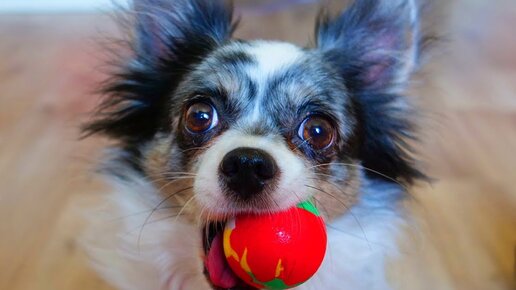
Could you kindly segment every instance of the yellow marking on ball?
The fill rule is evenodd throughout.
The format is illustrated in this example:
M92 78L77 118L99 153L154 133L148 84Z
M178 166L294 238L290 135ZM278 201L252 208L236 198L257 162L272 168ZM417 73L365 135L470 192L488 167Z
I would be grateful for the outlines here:
M223 237L223 243L224 251L226 258L232 257L233 258L238 262L240 262L240 259L237 253L232 247L230 242L230 238L232 231L233 230L228 227L224 230Z
M284 272L284 267L282 265L282 259L279 259L278 263L277 264L275 274L275 278L278 278L280 275L283 270Z
M248 249L246 248L245 248L243 253L242 258L240 262L242 269L248 273L252 273L252 272L249 265L248 266L247 257L247 253Z

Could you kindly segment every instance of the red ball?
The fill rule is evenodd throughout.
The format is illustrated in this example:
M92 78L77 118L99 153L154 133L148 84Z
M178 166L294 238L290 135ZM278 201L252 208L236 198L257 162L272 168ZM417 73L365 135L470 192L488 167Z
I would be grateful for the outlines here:
M228 222L224 231L224 252L228 263L237 276L247 283L260 289L286 289L295 287L305 282L316 273L322 262L326 251L327 237L324 222L313 204L308 201L286 211L270 214L253 214L239 215L233 220Z

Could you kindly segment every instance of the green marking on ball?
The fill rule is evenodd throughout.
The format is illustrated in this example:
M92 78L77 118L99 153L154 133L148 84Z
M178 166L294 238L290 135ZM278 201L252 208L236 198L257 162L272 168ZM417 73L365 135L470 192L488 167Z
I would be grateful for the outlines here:
M298 208L300 208L306 210L311 213L317 216L320 216L320 214L318 210L315 206L312 201L308 200L298 204L297 207Z
M278 278L276 278L272 280L267 282L263 282L257 279L251 272L247 272L248 275L252 278L253 282L254 283L262 286L267 289L272 290L283 290L292 288L301 285L302 283L295 285L290 286L286 284L285 283L284 281Z
M267 289L276 290L282 290L286 289L291 288L291 287L285 284L284 281L278 278L277 278L265 283L263 283Z

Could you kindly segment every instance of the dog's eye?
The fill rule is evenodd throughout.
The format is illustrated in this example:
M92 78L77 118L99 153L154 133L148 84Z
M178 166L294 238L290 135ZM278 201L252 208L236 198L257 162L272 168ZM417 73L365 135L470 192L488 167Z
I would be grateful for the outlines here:
M191 105L186 112L185 117L186 128L190 131L194 133L203 133L208 131L214 128L218 123L218 116L217 112L213 106L207 103L203 102L199 102Z
M313 149L318 150L322 150L327 148L331 146L334 141L335 129L332 122L327 118L323 116L318 115L314 115L306 118L301 124L299 128L298 134L301 139L309 144Z

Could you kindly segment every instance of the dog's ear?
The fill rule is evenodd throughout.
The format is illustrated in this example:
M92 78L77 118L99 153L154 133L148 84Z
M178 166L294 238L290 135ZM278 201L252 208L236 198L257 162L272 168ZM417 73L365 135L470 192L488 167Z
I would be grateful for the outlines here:
M216 46L221 44L229 38L233 30L232 15L232 7L224 4L222 0L134 0L133 4L136 22L135 33L136 48L141 57L160 58L172 58L177 60L184 61L184 56L195 57L196 54L202 54Z
M328 62L339 72L357 107L357 115L360 125L357 133L361 141L358 149L363 165L374 171L368 171L372 177L383 177L408 182L423 176L416 168L410 149L406 142L406 138L414 138L412 119L414 114L401 94L417 64L421 39L418 29L418 8L414 0L357 0L339 16L332 18L322 12L317 23L316 33L317 37L317 48Z
M349 90L379 90L387 92L403 88L410 74L414 70L418 56L419 39L418 28L418 8L414 0L356 0L349 8L336 18L329 17L327 13L321 13L318 19L316 30L318 48L323 51L327 59L337 65L346 80Z
M168 124L169 97L186 72L209 53L229 39L235 27L232 18L233 7L222 0L134 0L132 9L127 12L129 22L132 27L130 46L132 52L130 58L123 60L120 67L102 89L106 96L93 120L83 128L86 135L101 133L127 143L135 143L153 136L163 124Z

